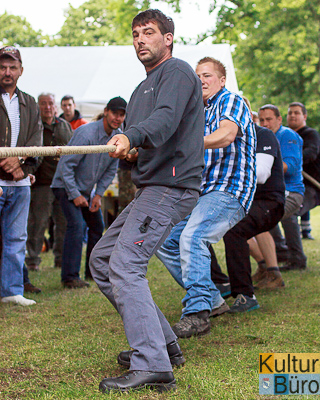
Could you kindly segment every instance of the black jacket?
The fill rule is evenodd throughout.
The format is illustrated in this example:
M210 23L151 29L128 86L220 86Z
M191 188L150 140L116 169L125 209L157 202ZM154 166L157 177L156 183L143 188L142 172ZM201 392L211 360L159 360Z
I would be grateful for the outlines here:
M305 126L300 129L296 132L303 138L303 170L319 182L320 182L320 138L319 133L315 130L307 126ZM314 186L311 182L304 178L304 184Z

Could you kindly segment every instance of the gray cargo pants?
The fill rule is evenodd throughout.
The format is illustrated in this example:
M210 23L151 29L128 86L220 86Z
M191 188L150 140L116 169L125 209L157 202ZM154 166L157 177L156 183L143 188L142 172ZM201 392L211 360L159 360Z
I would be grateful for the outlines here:
M186 217L195 206L199 196L198 192L194 190L175 188L170 188L163 186L150 186L138 190L134 199L116 219L93 249L90 259L90 267L93 278L102 292L110 301L117 310L122 318L127 339L130 346L135 350L131 359L131 370L139 370L159 372L171 371L172 369L165 345L177 339L165 317L153 301L146 277L148 261L165 240L174 225Z

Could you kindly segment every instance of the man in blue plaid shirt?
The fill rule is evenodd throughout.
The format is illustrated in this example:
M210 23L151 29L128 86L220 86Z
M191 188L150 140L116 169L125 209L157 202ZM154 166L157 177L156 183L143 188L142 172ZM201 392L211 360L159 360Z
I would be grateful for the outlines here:
M182 302L184 307L181 320L172 327L177 337L186 338L197 335L203 335L210 332L210 314L216 316L230 310L211 279L210 268L210 255L208 247L222 238L226 232L239 222L249 210L254 196L256 185L255 163L256 135L254 125L248 108L242 98L236 94L230 92L225 88L226 70L222 63L210 57L205 57L198 62L196 72L202 82L205 117L204 142L205 146L205 166L201 187L202 193L196 206L190 215L174 227L170 235L157 253L158 257L165 265L178 283L188 291Z

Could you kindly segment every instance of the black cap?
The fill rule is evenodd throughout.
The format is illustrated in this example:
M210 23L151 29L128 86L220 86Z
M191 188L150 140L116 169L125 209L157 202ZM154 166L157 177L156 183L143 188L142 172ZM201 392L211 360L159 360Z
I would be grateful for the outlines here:
M16 47L12 46L6 46L0 49L0 58L6 56L11 58L22 63L21 56L19 51Z
M112 99L108 102L106 108L111 110L114 111L118 110L122 110L126 111L127 102L122 98L120 97L116 97Z

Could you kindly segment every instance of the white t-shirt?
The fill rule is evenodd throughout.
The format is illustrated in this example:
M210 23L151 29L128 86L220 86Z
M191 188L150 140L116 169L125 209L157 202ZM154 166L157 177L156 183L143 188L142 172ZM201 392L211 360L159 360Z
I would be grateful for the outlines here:
M20 130L20 119L19 102L18 97L15 92L10 100L10 93L3 93L2 96L9 118L11 126L11 147L16 147L19 134ZM29 176L17 182L13 181L4 180L0 179L0 186L29 186L31 185Z

